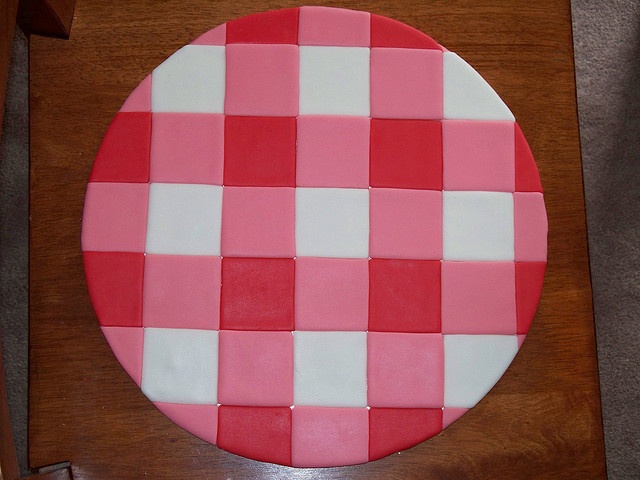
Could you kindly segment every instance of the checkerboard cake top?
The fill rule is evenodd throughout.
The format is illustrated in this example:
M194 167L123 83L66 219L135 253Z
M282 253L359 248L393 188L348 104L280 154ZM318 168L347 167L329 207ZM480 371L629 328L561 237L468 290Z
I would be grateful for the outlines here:
M134 90L110 124L93 166L85 200L82 243L89 292L102 329L120 363L155 405L177 424L206 441L248 458L294 466L334 466L367 462L404 449L433 436L474 406L494 385L511 362L529 329L540 295L546 260L547 219L537 166L521 130L504 102L469 64L414 28L372 13L323 7L303 7L250 15L214 28L168 58Z

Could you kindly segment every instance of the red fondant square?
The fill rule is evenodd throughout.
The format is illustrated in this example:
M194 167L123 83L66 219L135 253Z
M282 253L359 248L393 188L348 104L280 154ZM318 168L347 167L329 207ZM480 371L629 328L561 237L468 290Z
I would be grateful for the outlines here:
M372 119L371 123L370 168L370 186L378 187L442 190L442 122L426 120Z
M443 334L417 334L369 332L367 340L367 385L368 405L372 407L441 408L444 403L444 351Z
M221 330L219 336L218 403L230 405L268 406L289 406L293 404L293 338L290 332L239 331Z
M292 413L290 407L249 407L221 405L219 409L217 442L219 447L234 453L257 460L285 465L291 465L291 445Z
M370 193L370 255L375 258L393 258L438 260L442 258L442 191L399 189L371 188Z
M292 465L298 467L326 467L338 465L350 465L368 462L368 412L366 408L353 408L311 407L298 406L293 409L292 424Z
M454 262L444 261L442 265L442 332L448 334L505 335L516 334L516 291L514 262Z
M90 252L84 251L83 257L90 297L99 321L102 326L116 326L127 327L142 326L142 304L144 257L144 253L112 252Z
M440 279L441 261L428 260L373 259L369 261L369 331L408 332L439 333L441 328L440 311L441 304Z
M216 256L159 255L147 254L145 258L143 306L143 326L148 327L173 328L186 328L215 330L219 328L220 305L221 259Z
M113 119L98 151L90 177L90 181L97 182L149 182L149 167L151 132L151 112L119 112Z
M516 262L515 266L516 286L517 318L517 334L526 334L530 327L538 305L541 296L546 266L546 262Z
M408 48L431 49L442 50L442 47L436 42L425 34L414 28L405 24L383 16L371 14L371 47L387 47Z
M235 186L295 186L296 146L296 119L292 117L247 117L227 116L225 120L225 139L224 184Z
M221 325L221 329L244 330L294 330L294 258L288 259L242 258L224 257L222 263Z
M258 13L227 22L226 26L226 44L241 43L287 44L297 44L298 40L298 24L299 8L284 9Z
M539 173L531 150L527 142L519 125L516 122L515 127L515 187L516 191L522 191L543 192L542 188Z
M439 433L443 427L443 416L442 409L394 408L370 408L369 413L369 461L375 460L411 447Z
M150 176L150 182L175 183L194 183L222 185L222 178L224 155L224 116L215 114L181 113L162 112L153 114L153 121L151 145Z
M258 45L235 44L226 46L226 80L224 106L224 113L228 115L291 116L298 115L299 89L299 58L298 47L293 45Z

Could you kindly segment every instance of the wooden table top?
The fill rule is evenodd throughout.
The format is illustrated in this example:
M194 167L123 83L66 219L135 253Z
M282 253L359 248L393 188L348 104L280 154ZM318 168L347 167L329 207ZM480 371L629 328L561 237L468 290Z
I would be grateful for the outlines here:
M110 0L79 1L69 41L32 36L30 49L31 125L30 363L30 464L34 467L70 460L75 479L302 478L602 478L606 477L586 235L583 191L578 132L569 0L543 2L439 0L429 1L361 1L357 5L329 0L325 5L356 8L388 16L420 29L451 50L461 55L485 77L515 114L536 156L543 184L549 219L549 263L541 302L529 336L513 364L495 388L462 419L432 439L409 450L366 465L328 469L294 469L252 461L221 451L175 426L151 404L121 368L100 332L87 292L82 264L80 234L84 194L92 163L107 126L130 91L160 62L204 31L234 18L259 11L297 5L290 1L208 2L204 0L134 0L115 4Z

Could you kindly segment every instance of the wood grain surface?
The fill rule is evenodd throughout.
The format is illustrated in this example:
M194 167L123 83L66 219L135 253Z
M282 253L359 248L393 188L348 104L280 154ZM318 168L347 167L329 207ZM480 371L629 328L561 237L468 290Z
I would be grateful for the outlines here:
M521 2L515 0L475 1L468 0L327 2L323 4L362 9L394 18L418 28L464 58L488 80L514 112L537 159L545 191L550 227L548 268L540 307L528 338L514 362L497 386L466 416L434 438L407 451L366 465L327 469L294 469L256 462L221 451L178 428L153 407L117 363L101 333L87 293L81 258L80 233L84 194L93 159L109 123L130 91L158 64L201 33L225 21L259 11L296 5L288 1L131 0L115 4L110 0L80 1L78 5L70 40L31 38L31 83L30 430L30 460L32 467L70 460L74 479L355 478L413 479L502 478L588 479L605 478L605 468L577 122L569 0Z

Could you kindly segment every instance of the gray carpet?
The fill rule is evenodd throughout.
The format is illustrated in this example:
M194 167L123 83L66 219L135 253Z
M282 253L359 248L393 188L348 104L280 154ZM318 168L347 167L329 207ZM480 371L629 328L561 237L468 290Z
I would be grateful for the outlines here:
M616 480L640 478L640 287L640 219L640 3L636 0L574 0L572 4L579 112L587 205L587 213L605 433L609 479ZM5 116L5 125L0 157L0 316L12 419L22 469L26 472L27 258L28 127L27 120L27 42L23 35L18 34L15 41Z
M15 437L19 463L23 474L27 472L27 449L28 337L27 317L28 313L28 169L29 160L28 139L28 42L25 35L17 28L13 45L4 116L4 128L0 150L0 328L2 342L6 382L12 428Z
M604 2L600 0L575 0L573 4L574 34L578 99L593 291L601 385L608 473L611 479L640 479L640 298L640 245L637 240L640 236L640 3L636 0L620 0Z

